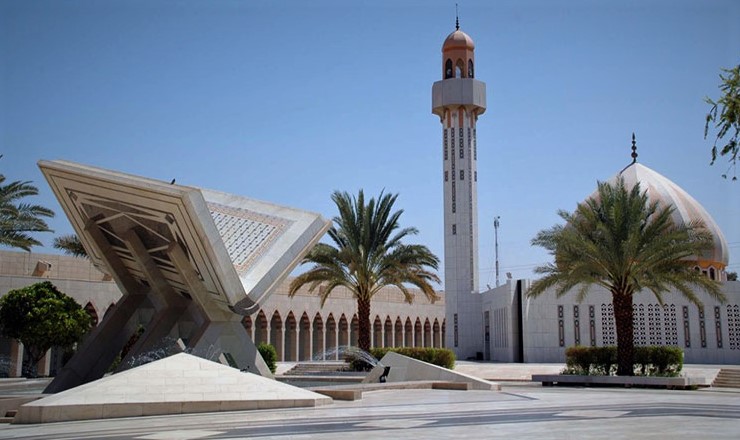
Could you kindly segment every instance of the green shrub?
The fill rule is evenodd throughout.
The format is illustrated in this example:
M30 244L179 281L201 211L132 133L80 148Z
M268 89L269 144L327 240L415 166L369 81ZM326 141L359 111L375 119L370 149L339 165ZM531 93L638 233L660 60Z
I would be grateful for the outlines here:
M276 350L272 345L265 343L260 343L257 347L258 351L267 365L271 372L274 374L277 368L276 362L277 360L277 354Z
M590 369L595 360L594 357L594 353L591 347L579 346L573 346L567 348L565 353L566 359L567 374L573 374L586 375L590 374Z
M374 357L380 360L387 352L392 351L402 355L416 359L445 368L454 369L455 357L453 350L441 348L417 347L399 347L389 348L385 348L373 348L369 351Z
M615 346L606 346L604 347L592 347L593 355L593 366L595 374L604 375L611 375L616 373L617 361L617 350Z
M617 348L613 346L593 347L574 346L566 348L566 368L562 374L593 375L612 375L616 373L617 357ZM636 375L649 376L664 376L675 377L681 372L683 365L683 352L680 348L672 346L635 346L634 350L633 367Z

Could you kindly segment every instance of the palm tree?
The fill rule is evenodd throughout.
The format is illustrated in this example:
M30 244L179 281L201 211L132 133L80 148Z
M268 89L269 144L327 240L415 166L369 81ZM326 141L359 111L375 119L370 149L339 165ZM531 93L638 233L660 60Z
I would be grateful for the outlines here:
M72 256L79 257L88 258L88 254L77 235L73 234L59 236L54 238L53 245L54 248L61 250L65 253Z
M43 217L53 217L54 213L49 209L41 206L22 202L21 198L38 195L38 189L28 181L16 181L4 184L6 177L0 173L0 245L19 248L30 252L32 246L42 244L30 234L37 232L51 232Z
M558 213L566 223L539 232L532 241L533 245L544 247L554 256L554 262L537 268L535 272L545 276L532 284L527 296L534 298L554 286L558 298L576 288L579 303L585 298L591 285L599 285L609 290L612 296L617 336L617 351L618 375L633 375L633 294L646 289L654 294L659 303L663 305L663 294L674 288L690 301L702 306L693 289L697 287L720 301L725 300L718 283L692 269L691 258L712 246L712 237L700 222L678 226L671 218L674 207L650 203L645 192L641 192L639 183L629 190L621 176L615 184L599 183L597 194L579 205L573 214L563 211Z
M322 306L335 288L342 286L352 292L357 301L359 326L358 345L364 351L370 350L370 301L383 286L396 286L403 294L406 302L413 303L414 296L407 285L417 286L431 302L439 298L430 283L440 281L434 270L438 268L439 260L426 246L402 244L404 238L418 233L416 228L400 228L399 219L404 210L392 211L397 195L381 193L377 201L372 197L366 205L363 190L355 197L346 192L333 192L332 198L340 214L333 218L334 225L327 231L334 245L319 243L305 256L301 264L313 263L313 267L293 280L290 285L289 295L293 296L303 285L309 285L309 292L313 292L318 288Z

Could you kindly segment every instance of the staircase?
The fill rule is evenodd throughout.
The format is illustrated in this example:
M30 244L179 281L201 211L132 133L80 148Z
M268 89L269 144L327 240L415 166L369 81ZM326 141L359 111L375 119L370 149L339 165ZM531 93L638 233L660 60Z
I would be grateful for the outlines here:
M304 362L296 364L293 368L284 373L284 375L301 376L313 376L332 375L338 372L345 372L349 365L344 362L329 361L327 362Z
M712 384L712 387L737 388L740 388L740 369L732 369L722 368Z

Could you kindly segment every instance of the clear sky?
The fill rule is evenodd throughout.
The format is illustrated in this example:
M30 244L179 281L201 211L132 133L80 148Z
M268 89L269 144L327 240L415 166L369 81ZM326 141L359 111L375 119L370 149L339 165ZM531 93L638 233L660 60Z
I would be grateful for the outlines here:
M431 113L431 84L441 78L441 44L454 27L455 1L104 1L0 1L0 154L0 171L10 180L32 180L42 192L34 201L53 208L58 216L50 222L57 235L73 231L35 163L41 159L64 159L178 183L220 190L322 213L327 219L335 214L329 195L335 190L400 193L397 206L404 209L402 224L419 228L417 240L443 256L441 124ZM487 83L488 110L478 121L479 214L481 287L494 283L493 217L501 216L499 233L501 276L531 277L533 267L550 259L544 250L529 245L536 232L558 223L557 209L572 210L595 189L597 180L607 180L630 162L630 136L637 135L639 161L676 182L703 204L725 233L732 254L729 270L740 271L740 183L721 179L727 162L709 167L711 141L702 139L707 96L719 97L719 69L740 63L740 3L736 0L632 0L615 2L530 0L460 1L460 26L476 43L476 78ZM51 252L52 234L43 234L41 252Z

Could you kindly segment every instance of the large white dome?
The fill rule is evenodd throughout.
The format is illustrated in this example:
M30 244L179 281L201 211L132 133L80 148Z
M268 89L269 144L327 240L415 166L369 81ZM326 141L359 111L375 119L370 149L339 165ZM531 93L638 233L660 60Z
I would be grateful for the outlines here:
M624 180L626 185L629 189L639 182L642 191L646 191L649 201L658 201L662 206L669 205L674 206L673 219L676 224L686 224L698 220L702 221L714 239L714 245L712 249L697 257L697 265L703 270L708 270L713 268L721 274L729 263L729 249L725 238L720 228L711 216L698 201L676 184L664 176L639 163L634 162L609 180L609 183L614 183L621 176Z

